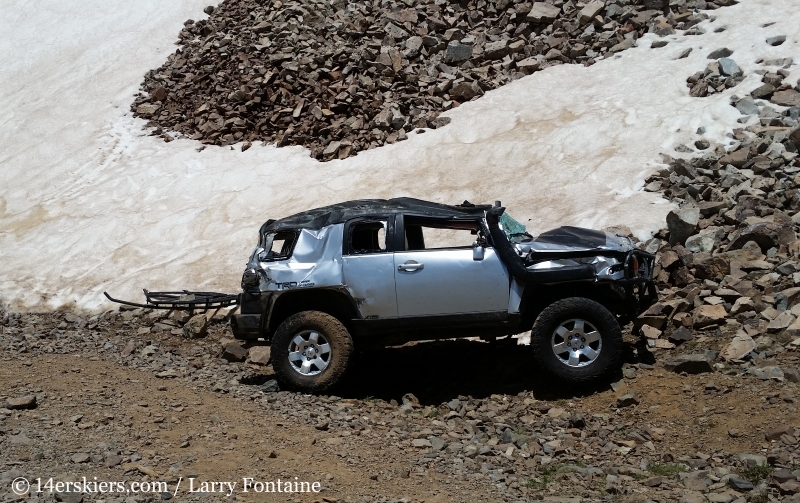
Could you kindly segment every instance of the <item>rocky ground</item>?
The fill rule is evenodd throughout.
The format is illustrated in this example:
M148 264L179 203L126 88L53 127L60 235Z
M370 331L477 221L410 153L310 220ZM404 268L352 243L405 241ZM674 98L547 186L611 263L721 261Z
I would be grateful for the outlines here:
M701 11L735 3L731 0L646 0L588 1L464 0L456 3L439 0L368 1L358 2L303 0L224 0L219 6L206 8L207 20L187 20L177 42L181 47L159 68L147 73L132 108L136 115L147 119L152 132L170 142L177 134L220 146L243 142L242 150L257 140L282 145L304 145L317 160L343 159L364 150L407 139L405 134L416 128L437 128L450 121L438 114L521 77L554 65L569 63L586 65L634 46L639 37L648 31L663 37L684 29L686 34L702 33L696 25L709 16ZM654 49L668 44L664 39L653 45Z
M72 313L2 314L0 389L0 497L4 502L18 499L74 501L157 501L170 495L119 495L37 494L35 498L17 498L9 487L16 477L68 480L167 481L171 491L179 480L236 481L248 476L263 480L292 477L321 484L322 493L293 495L288 501L739 501L794 501L799 484L796 398L799 394L796 346L765 337L747 357L748 362L719 360L714 349L726 339L713 329L673 350L651 349L638 338L627 335L626 366L613 384L593 389L554 388L535 368L526 347L511 342L450 341L417 344L366 354L335 395L316 397L278 390L263 347L244 348L231 341L221 315L188 319L186 314L135 310L84 317ZM222 495L179 492L173 500L222 500ZM270 499L250 493L234 493L235 500Z

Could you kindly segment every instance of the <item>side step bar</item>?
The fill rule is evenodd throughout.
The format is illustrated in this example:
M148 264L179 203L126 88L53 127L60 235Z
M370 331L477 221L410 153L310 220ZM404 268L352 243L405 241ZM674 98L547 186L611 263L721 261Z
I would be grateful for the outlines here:
M238 295L213 292L178 291L160 292L153 292L143 289L144 294L146 298L146 304L138 303L116 299L112 297L106 292L103 293L110 301L121 304L135 307L151 309L213 309L231 306L238 304Z

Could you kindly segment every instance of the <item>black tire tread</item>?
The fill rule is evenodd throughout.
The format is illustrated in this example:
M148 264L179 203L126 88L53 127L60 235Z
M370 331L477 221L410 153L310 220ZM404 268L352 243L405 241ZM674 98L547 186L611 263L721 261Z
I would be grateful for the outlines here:
M531 345L537 362L550 373L562 381L577 384L583 384L603 379L618 370L623 361L623 343L621 329L618 322L611 312L601 304L588 298L570 297L555 302L544 309L535 321L531 334ZM601 334L602 348L600 355L591 365L579 368L571 368L558 361L551 348L551 336L558 324L570 318L582 318L592 322Z
M318 311L304 311L295 314L286 319L277 329L272 339L272 356L273 368L280 383L296 390L311 393L320 393L330 388L340 381L350 366L350 361L353 357L353 341L345 326L336 318L326 313ZM294 335L303 330L315 330L323 333L331 345L333 354L329 365L320 375L304 377L296 372L288 361L288 350L289 344Z

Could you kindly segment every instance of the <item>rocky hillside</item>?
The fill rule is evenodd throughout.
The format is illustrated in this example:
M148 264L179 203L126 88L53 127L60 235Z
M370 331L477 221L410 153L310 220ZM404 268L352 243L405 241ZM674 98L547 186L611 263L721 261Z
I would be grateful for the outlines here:
M800 346L800 211L800 127L800 82L788 82L792 59L760 61L756 72L764 82L745 96L732 95L731 105L739 111L742 127L729 133L730 145L710 145L701 126L693 145L682 145L676 149L684 158L667 160L670 166L648 178L645 190L662 193L681 208L667 215L667 228L642 246L658 255L655 274L663 299L640 317L634 327L651 348L670 349L693 341L717 347L720 361L733 363L757 375L784 378L782 369L765 363L771 356ZM706 96L738 85L744 78L732 51L722 48L709 53L709 67L687 79L693 96ZM771 45L782 44L786 37L782 36L758 42Z
M207 7L208 19L186 22L177 42L181 46L161 67L147 73L132 108L136 115L148 119L153 132L170 142L176 134L219 146L243 142L243 150L258 140L279 145L304 145L317 160L342 159L364 150L403 140L414 128L436 128L449 122L438 114L514 80L551 66L568 63L586 65L633 46L641 35L649 31L665 37L677 29L688 30L708 16L696 11L730 4L733 0L674 0L564 1L464 0L456 3L439 0L373 1L357 2L301 0L226 0L217 7Z

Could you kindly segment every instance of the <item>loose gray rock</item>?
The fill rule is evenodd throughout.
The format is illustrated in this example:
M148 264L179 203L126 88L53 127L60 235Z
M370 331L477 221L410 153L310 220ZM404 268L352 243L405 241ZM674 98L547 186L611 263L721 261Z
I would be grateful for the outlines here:
M526 17L526 21L534 23L541 24L551 23L557 18L561 11L561 8L545 2L535 2Z
M697 229L699 222L700 213L698 208L690 207L670 211L666 217L666 221L670 234L670 244L683 244Z
M273 393L279 391L279 384L277 380L273 379L267 381L259 387L260 391L267 393Z
M71 459L72 462L77 464L88 463L91 459L89 454L87 453L77 453L72 456Z
M786 39L786 35L778 35L780 36L776 36L770 37L766 39L766 43L771 46L778 46L784 43Z
M37 400L35 395L29 395L15 398L8 398L5 403L5 408L12 410L34 409L37 405Z
M723 75L732 76L737 76L742 74L742 71L734 60L730 58L725 57L718 60L721 71Z
M711 52L707 57L709 59L717 60L721 58L726 58L732 55L733 51L727 48L721 48Z
M241 346L238 342L229 342L224 344L221 356L224 359L230 362L240 362L245 361L248 355L248 351Z
M256 365L260 365L265 366L270 363L271 355L271 350L270 346L253 346L248 350L248 354L249 362Z
M691 354L687 355L682 355L668 361L664 364L665 369L678 373L684 372L688 374L699 374L713 372L714 370L712 363L708 356L704 354Z
M445 63L451 64L465 61L472 56L473 47L469 45L451 42L447 47L444 59Z
M757 348L756 345L752 338L748 335L740 331L733 339L721 352L720 356L726 360L740 360Z
M755 367L750 369L747 371L757 378L765 381L769 380L782 381L784 380L784 374L782 370L779 366L766 366L761 368Z
M763 98L764 99L769 98L775 91L775 87L770 84L764 84L753 90L750 94L754 98L759 99Z
M747 491L751 491L754 487L752 483L746 480L742 479L738 477L731 477L729 480L729 485L736 490L742 492Z
M759 109L752 97L744 97L736 102L735 107L744 115L756 115L759 113Z
M640 404L637 392L631 392L622 396L617 399L617 408L622 408Z
M198 314L191 317L182 328L183 337L190 339L196 339L204 337L207 333L208 322L205 314Z
M770 100L771 102L781 106L792 107L800 106L800 92L793 89L789 89L776 92L771 96Z

